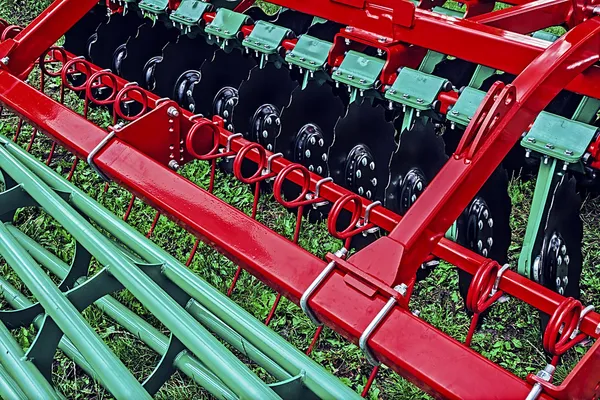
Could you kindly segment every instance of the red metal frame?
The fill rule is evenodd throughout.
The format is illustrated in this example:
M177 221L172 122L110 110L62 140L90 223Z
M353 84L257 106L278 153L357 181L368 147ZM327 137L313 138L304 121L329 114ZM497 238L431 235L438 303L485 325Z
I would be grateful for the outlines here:
M380 0L376 2L356 1L276 0L278 4L343 23L384 36L399 47L403 41L520 75L511 86L495 85L473 119L458 150L404 219L382 207L373 208L368 222L392 233L345 261L330 255L339 264L308 301L319 319L354 343L388 300L394 284L413 282L416 268L432 254L480 277L483 286L473 288L487 294L491 262L442 236L538 114L563 88L598 97L600 82L598 72L600 20L593 18L581 23L552 45L498 28L530 30L517 22L537 11L546 17L534 27L573 20L574 7L563 0L540 1L464 20L440 16L402 1ZM107 73L101 82L114 86L116 102L125 95L147 104L149 111L127 126L116 131L116 138L109 142L94 159L96 166L139 198L157 208L295 303L327 264L167 168L172 160L186 162L195 157L209 159L215 154L215 138L221 146L264 167L266 157L271 154L224 130L219 120L211 121L182 112L174 102L164 101ZM377 357L403 376L433 395L449 398L525 398L536 378L524 382L411 314L405 300L395 307L368 342ZM9 62L0 71L0 102L81 158L86 158L107 133L36 90L19 79L64 32L95 5L96 1L58 0L24 31L0 44L0 58L9 57ZM542 383L548 394L558 398L588 398L594 396L600 376L600 346L597 342L560 387ZM565 298L509 270L499 280L499 289L551 315L559 315L566 304ZM337 207L351 210L359 221L370 203L330 182L322 186L319 195ZM271 164L272 177L297 183L306 191L314 191L320 177L277 157ZM600 315L591 311L582 319L580 330L586 335L599 338ZM171 136L146 136L147 128L171 130ZM79 62L81 68L89 68L90 75L99 73L99 67ZM577 9L581 21L592 14L586 7ZM362 37L364 45L382 46L376 34L372 43ZM481 298L472 298L474 312L485 309L477 305ZM450 94L442 94L445 105L456 99ZM504 52L511 57L497 57Z

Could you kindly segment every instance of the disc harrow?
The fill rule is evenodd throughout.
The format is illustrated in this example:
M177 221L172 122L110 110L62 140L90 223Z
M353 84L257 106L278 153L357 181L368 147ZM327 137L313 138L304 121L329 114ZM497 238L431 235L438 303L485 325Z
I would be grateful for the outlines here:
M0 139L4 213L0 227L0 253L27 290L1 278L2 294L12 311L0 311L0 392L7 398L61 398L52 384L51 367L57 347L117 398L153 396L178 370L217 398L349 398L367 396L383 364L434 397L446 398L526 398L587 399L600 397L600 315L581 301L581 277L586 258L582 250L581 192L597 193L600 164L599 99L600 22L594 2L572 3L558 0L518 1L497 9L494 2L470 1L463 5L401 1L275 0L270 7L250 1L148 0L57 0L25 29L0 20L0 102L4 113L18 117L13 137ZM540 312L540 344L549 361L522 379L473 350L474 336L495 304L514 298ZM429 323L410 307L415 287L442 263L455 265L470 327L463 337L454 338ZM161 356L153 372L140 383L79 314L93 304ZM362 386L349 388L310 358L326 326L358 346L372 370ZM14 225L16 211L36 206L69 232L77 246L70 266ZM114 216L72 183L83 159L105 184L115 183L132 193L123 217ZM269 328L284 297L297 305L315 327L304 354ZM522 172L534 187L529 219L516 256L511 254L511 205L508 173ZM188 268L204 242L237 264L224 295ZM257 320L230 299L246 271L277 293L264 322ZM163 215L196 236L185 266L150 240ZM223 179L238 180L253 191L251 210L239 210L215 196ZM299 246L307 224L321 224L339 247L320 257ZM127 224L138 199L156 210L145 237ZM168 332L167 336L111 295L126 289ZM262 210L295 213L295 224L287 236L270 229ZM556 382L555 369L576 346L588 346L563 379ZM38 336L26 353L15 340L10 329L35 326ZM52 140L43 166L29 154L42 133ZM207 165L206 187L182 176L187 165ZM63 148L72 154L72 163L63 177L51 169ZM25 126L33 127L25 150L19 146ZM78 99L72 111L64 97L74 93ZM58 87L58 96L47 91L48 82ZM104 124L98 122L97 114L110 116ZM31 81L39 75L39 90Z

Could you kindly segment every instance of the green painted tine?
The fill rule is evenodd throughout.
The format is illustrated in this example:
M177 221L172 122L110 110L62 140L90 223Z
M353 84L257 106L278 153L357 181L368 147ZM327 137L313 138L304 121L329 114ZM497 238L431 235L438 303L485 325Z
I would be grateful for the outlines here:
M52 319L60 329L75 345L92 366L103 383L116 398L151 398L148 393L114 354L91 327L75 307L55 285L51 279L35 261L12 236L4 224L0 224L0 253L43 307L48 317ZM3 156L0 162L6 161ZM98 369L94 366L103 366Z
M50 215L69 232L92 255L153 314L193 353L235 393L242 398L261 399L277 399L280 397L190 315L156 283L136 265L123 255L113 242L99 233L95 228L47 185L16 159L7 149L8 145L0 146L0 167L14 180L21 183L29 195ZM99 371L96 365L103 365L91 362L99 376L106 375L111 378L113 371ZM7 229L0 223L0 232ZM138 397L129 392L128 398ZM66 299L61 293L61 300L65 303ZM35 284L34 280L29 280L31 284ZM74 337L68 336L75 342ZM34 289L30 287L35 296ZM88 356L82 351L88 360ZM18 252L13 254L19 256Z
M4 138L5 147L17 158L41 179L55 189L71 193L71 203L116 238L149 262L164 264L164 272L167 277L224 322L292 375L297 375L303 370L305 374L304 384L319 397L326 399L360 399L358 395L322 367L255 318L240 306L182 265L173 257L128 225L45 165L41 164L17 145Z
M25 358L23 350L14 338L7 327L0 321L0 362L5 371L18 385L27 398L36 399L63 399L64 397L59 394L46 379L31 361Z
M97 307L151 348L162 356L168 350L168 338L154 327L111 296L105 296L94 303ZM232 399L237 397L224 384L201 363L195 358L185 352L177 357L174 363L175 367L207 390L216 397L220 399ZM7 227L14 237L35 260L61 279L68 273L68 266L60 259L40 245L20 230L9 223ZM23 308L32 304L28 299L15 289L7 285L0 277L0 289L5 288L6 292L5 298L15 308ZM63 349L69 358L73 357ZM91 372L82 366L90 376Z
M0 365L0 398L7 400L29 400L25 394L13 379L8 373L5 368Z

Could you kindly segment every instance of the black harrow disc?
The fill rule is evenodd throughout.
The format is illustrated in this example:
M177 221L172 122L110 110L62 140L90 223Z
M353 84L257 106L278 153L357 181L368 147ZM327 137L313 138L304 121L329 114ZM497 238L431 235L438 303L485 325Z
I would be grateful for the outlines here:
M114 54L118 49L128 41L131 36L135 35L139 27L144 22L134 13L127 13L126 15L118 14L112 14L109 18L108 22L101 24L93 35L89 37L87 45L87 57L95 64L106 69L112 69Z
M436 134L434 125L430 120L426 122L421 119L417 119L411 129L403 132L400 136L398 149L393 155L390 168L391 178L385 193L385 204L387 208L400 215L405 215L409 208L414 204L448 159L445 150L443 139ZM417 273L417 279L421 280L427 277L437 263L430 263L427 265L423 264ZM403 121L400 117L397 122Z
M510 218L511 210L511 202L508 193L508 176L506 170L502 167L498 167L457 221L458 243L485 257L495 260L501 265L505 264L508 260L508 250L511 240ZM462 296L465 300L473 276L459 269L459 288Z
M162 57L163 49L168 43L173 42L177 39L179 32L175 29L170 29L160 22L153 26L151 21L148 21L141 26L134 37L131 37L124 47L119 50L124 53L120 56L115 55L114 60L120 59L119 65L115 67L117 73L125 79L131 82L135 82L148 89L153 89L145 85L154 83L149 73L147 68L149 60L155 57Z
M581 199L576 190L576 182L575 178L564 175L556 181L547 206L545 221L538 234L533 250L532 280L536 281L546 287L567 297L580 298L580 283L583 259L582 253L583 225L580 215ZM540 312L541 333L543 334L550 317L547 314Z
M335 96L330 85L311 81L303 91L299 86L292 92L290 104L284 108L281 117L281 130L275 141L275 153L281 152L286 159L299 163L323 177L329 177L328 162L328 151L333 142L334 130L337 121L344 115L345 107L339 97ZM301 188L295 184L287 182L283 184L282 190L285 198L294 200L300 194ZM311 221L319 220L325 216L330 207L323 206L309 212Z
M393 123L386 120L385 115L385 109L381 106L374 106L365 100L361 102L355 102L350 105L345 116L339 120L335 128L334 141L329 151L329 159L328 163L330 174L336 183L372 201L379 201L384 205L386 188L390 179L390 164L393 154L398 147L394 139L396 130ZM377 238L373 233L354 236L352 246L358 249L362 248ZM350 212L342 212L338 221L338 229L342 230L348 226L350 216Z
M66 32L63 46L66 50L77 56L81 55L86 56L88 55L88 40L90 36L94 35L100 24L108 22L108 18L106 14L106 9L103 5L98 5L89 12L82 18L76 22L74 26Z
M189 104L188 97L191 97L194 84L200 80L200 68L207 58L212 57L214 51L214 47L210 45L202 38L191 39L187 36L180 36L176 43L168 43L164 49L161 59L156 64L153 70L154 92L161 97L168 97L173 99L181 105ZM189 96L187 91L190 90Z
M248 80L243 82L238 90L239 100L232 119L236 132L242 133L247 139L261 144L271 152L274 148L275 138L279 135L281 111L290 103L291 93L299 84L290 77L289 69L283 68L278 68L273 64L269 63L263 68L256 67L251 70Z
M233 111L238 102L238 89L243 82L248 79L251 69L256 66L256 61L251 57L244 55L240 50L233 50L231 54L219 49L214 54L214 56L208 58L202 66L200 70L201 80L194 86L193 93L193 97L195 108L195 112L208 117L215 115L219 115L227 121L226 127L231 131L235 129L232 123L232 119Z

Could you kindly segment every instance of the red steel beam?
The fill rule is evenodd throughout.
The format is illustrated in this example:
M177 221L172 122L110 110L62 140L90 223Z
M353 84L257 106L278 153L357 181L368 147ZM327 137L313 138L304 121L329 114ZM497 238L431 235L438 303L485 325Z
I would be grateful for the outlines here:
M529 34L550 27L564 24L567 20L573 4L571 0L540 0L517 6L502 9L489 13L469 18L470 21L508 31L523 34Z
M107 175L131 190L137 196L173 218L188 229L297 304L303 293L325 267L325 262L272 231L194 184L118 139L113 139L96 158L96 164ZM377 356L399 373L433 395L453 399L478 398L524 398L532 386L509 373L453 339L433 328L404 309L396 307L369 342ZM84 159L105 136L106 132L7 73L0 71L0 102L25 118L32 119L37 127ZM388 300L378 295L369 297L346 284L342 273L335 270L308 303L324 322L355 343L367 326ZM477 386L473 382L486 383ZM440 368L450 365L454 368Z

